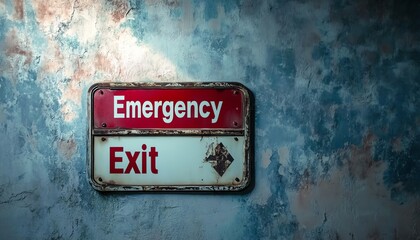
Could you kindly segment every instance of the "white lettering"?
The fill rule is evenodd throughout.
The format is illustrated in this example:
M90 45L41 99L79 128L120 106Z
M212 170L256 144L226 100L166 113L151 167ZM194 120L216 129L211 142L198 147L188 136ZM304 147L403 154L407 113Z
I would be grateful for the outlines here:
M204 106L210 106L209 102L205 101L203 101L202 103L201 101L199 108L200 116L204 118L207 118L210 114L210 112L204 112Z
M163 103L162 110L164 116L163 121L166 123L171 123L173 119L173 101L166 101ZM169 111L167 111L167 109L169 106Z
M196 101L188 101L187 104L187 118L191 118L192 107L194 106L194 118L198 118L198 105Z
M211 117L211 123L217 123L220 116L223 103L223 101L203 101L199 102L195 101L146 101L142 102L138 101L125 101L125 96L116 95L114 98L114 118L150 118L152 117L156 119L162 116L162 120L166 123L171 123L175 117L180 119L185 117L188 118L207 118Z
M175 115L179 118L183 118L185 114L186 106L185 108L185 103L181 101L177 101L179 102L176 102L175 107Z
M152 116L153 112L152 113L153 109L153 106L151 102L149 101L145 101L143 104L142 112L144 117L146 118L150 118Z
M154 104L154 118L158 118L159 107L162 106L162 101L156 101Z
M126 118L130 118L130 108L131 110L131 118L136 118L136 111L137 113L137 118L140 118L141 116L140 109L141 105L139 101L127 101L126 104Z
M118 113L118 109L123 108L124 106L123 104L119 104L118 101L119 100L124 100L125 97L123 96L114 96L114 118L125 118L124 113Z
M216 123L218 120L221 109L223 102L224 101L219 101L219 103L217 107L217 109L214 101L210 101L211 105L214 115L214 118L212 119L212 123Z

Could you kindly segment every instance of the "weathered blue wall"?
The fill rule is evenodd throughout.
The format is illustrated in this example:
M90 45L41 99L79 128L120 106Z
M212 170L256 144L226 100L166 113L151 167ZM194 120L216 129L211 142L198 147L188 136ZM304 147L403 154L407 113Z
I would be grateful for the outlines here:
M419 1L188 1L168 0L159 4L153 1L95 0L56 1L0 0L0 239L168 239L292 239L418 239L420 231L420 10ZM238 81L249 87L255 95L255 187L251 193L242 195L140 194L101 194L93 190L86 180L86 94L90 84L106 81Z

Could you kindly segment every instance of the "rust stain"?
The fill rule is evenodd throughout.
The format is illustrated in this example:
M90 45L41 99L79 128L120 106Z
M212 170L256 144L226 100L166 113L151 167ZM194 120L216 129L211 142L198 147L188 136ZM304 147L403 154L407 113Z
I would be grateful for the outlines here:
M311 183L309 179L310 175L309 170L307 169L305 169L302 177L302 181L300 182L300 186L298 191L298 195L297 198L299 206L306 208L310 207L308 206L307 205L308 203L307 199L311 192Z
M349 195L351 195L351 191L348 191L343 188L343 180L349 176L338 171L333 171L329 179L320 179L316 184L309 184L308 178L310 176L308 171L304 171L304 179L299 189L295 192L287 192L291 205L291 209L298 218L300 223L305 228L312 229L322 224L324 218L324 214L332 215L339 209L337 203L342 199L348 199ZM315 204L320 204L319 206Z
M66 140L65 139L61 139L58 141L57 146L59 153L67 159L71 159L72 157L75 153L77 149L77 145L75 140L71 138Z
M32 60L32 52L21 49L19 46L15 45L10 48L7 49L6 54L7 56L20 55L26 57L26 59L24 63L24 65L28 65Z
M101 70L104 71L108 70L112 63L111 62L106 56L100 53L97 53L95 56L94 61L95 69Z
M343 153L343 158L347 160L348 168L351 177L355 177L360 179L364 179L368 176L370 172L378 166L378 162L377 164L372 157L372 149L376 138L373 134L369 133L365 137L363 141L363 145L359 147L354 145L350 146L348 150Z
M33 5L35 9L37 20L43 24L47 24L56 23L70 19L73 10L72 5L72 1L62 0L54 1L50 1L34 0Z
M23 0L15 0L15 18L19 20L23 19L24 11L24 9Z
M49 7L49 3L47 2L41 1L36 4L37 16L40 21L44 21L48 19L51 19L54 14L53 10L50 8Z
M126 15L129 9L129 7L127 1L121 0L113 0L112 3L114 5L115 9L112 13L112 18L114 22L120 22Z
M393 52L394 51L393 46L392 46L389 44L384 43L384 45L383 43L380 47L381 52L386 55L391 55Z
M355 179L351 177L349 172L341 168L336 168L331 171L328 177L318 179L316 183L298 190L286 190L289 201L291 210L296 217L301 229L315 229L322 226L326 230L334 230L340 235L347 235L349 226L353 229L354 239L380 239L384 237L377 234L372 226L376 226L380 229L387 229L389 226L387 221L379 221L376 219L393 219L395 229L401 232L411 232L413 220L418 219L418 213L412 209L419 209L419 201L413 200L401 205L390 198L390 193L383 183L383 174L387 167L386 163L383 162L369 174L366 179ZM407 214L397 214L405 211ZM376 216L366 218L366 216ZM337 226L337 222L342 223Z
M21 46L19 39L15 30L12 30L10 33L6 38L6 56L12 57L17 55L25 57L24 65L27 65L31 63L32 59L32 52L27 50L24 50L25 47Z
M400 138L395 138L394 140L393 138L392 145L392 151L397 152L402 152L404 150L404 146L402 142L402 139Z

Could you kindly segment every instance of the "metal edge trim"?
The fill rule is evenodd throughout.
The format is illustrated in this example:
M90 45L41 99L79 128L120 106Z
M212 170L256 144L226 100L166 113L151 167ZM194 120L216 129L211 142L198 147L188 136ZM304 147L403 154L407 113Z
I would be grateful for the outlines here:
M123 191L138 192L190 192L194 191L205 192L239 192L243 191L250 186L252 180L251 175L252 168L251 164L253 159L254 151L252 141L253 133L254 129L251 125L251 118L253 115L253 104L252 93L244 84L237 82L150 82L112 82L110 83L94 83L88 90L88 100L87 104L88 120L87 154L86 165L87 163L87 177L90 184L95 190L103 192L119 192ZM233 186L202 185L160 185L156 186L144 185L133 186L111 185L103 185L96 182L93 178L93 127L93 121L92 117L93 111L93 95L96 90L103 88L119 89L134 88L138 87L149 88L171 88L175 89L188 87L195 88L225 88L234 87L239 89L244 95L244 107L245 123L243 133L245 140L245 163L246 167L244 177L241 184Z

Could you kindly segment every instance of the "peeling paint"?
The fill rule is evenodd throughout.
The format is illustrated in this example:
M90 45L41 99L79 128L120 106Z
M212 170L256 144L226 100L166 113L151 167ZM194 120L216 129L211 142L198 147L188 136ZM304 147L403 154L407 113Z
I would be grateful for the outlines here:
M111 2L115 7L115 9L112 14L112 17L114 22L118 22L122 20L125 17L129 10L129 5L126 1L120 0L115 0Z
M271 161L270 162L270 158L272 154L272 153L271 149L268 149L264 150L262 155L262 159L261 163L263 168L267 168L269 165Z
M74 139L70 139L64 140L65 139L60 139L57 144L58 151L67 159L71 159L77 151L77 144Z
M21 42L16 29L13 29L7 34L5 42L5 52L6 56L10 57L14 57L19 56L23 57L24 59L23 65L29 65L32 61L32 52L28 50L24 50L28 48L27 43L26 44ZM19 61L18 59L15 60Z
M288 165L289 159L290 159L290 155L289 148L285 147L281 147L278 149L279 161L280 165L278 169L278 174L281 175L285 175L286 173L285 171Z

